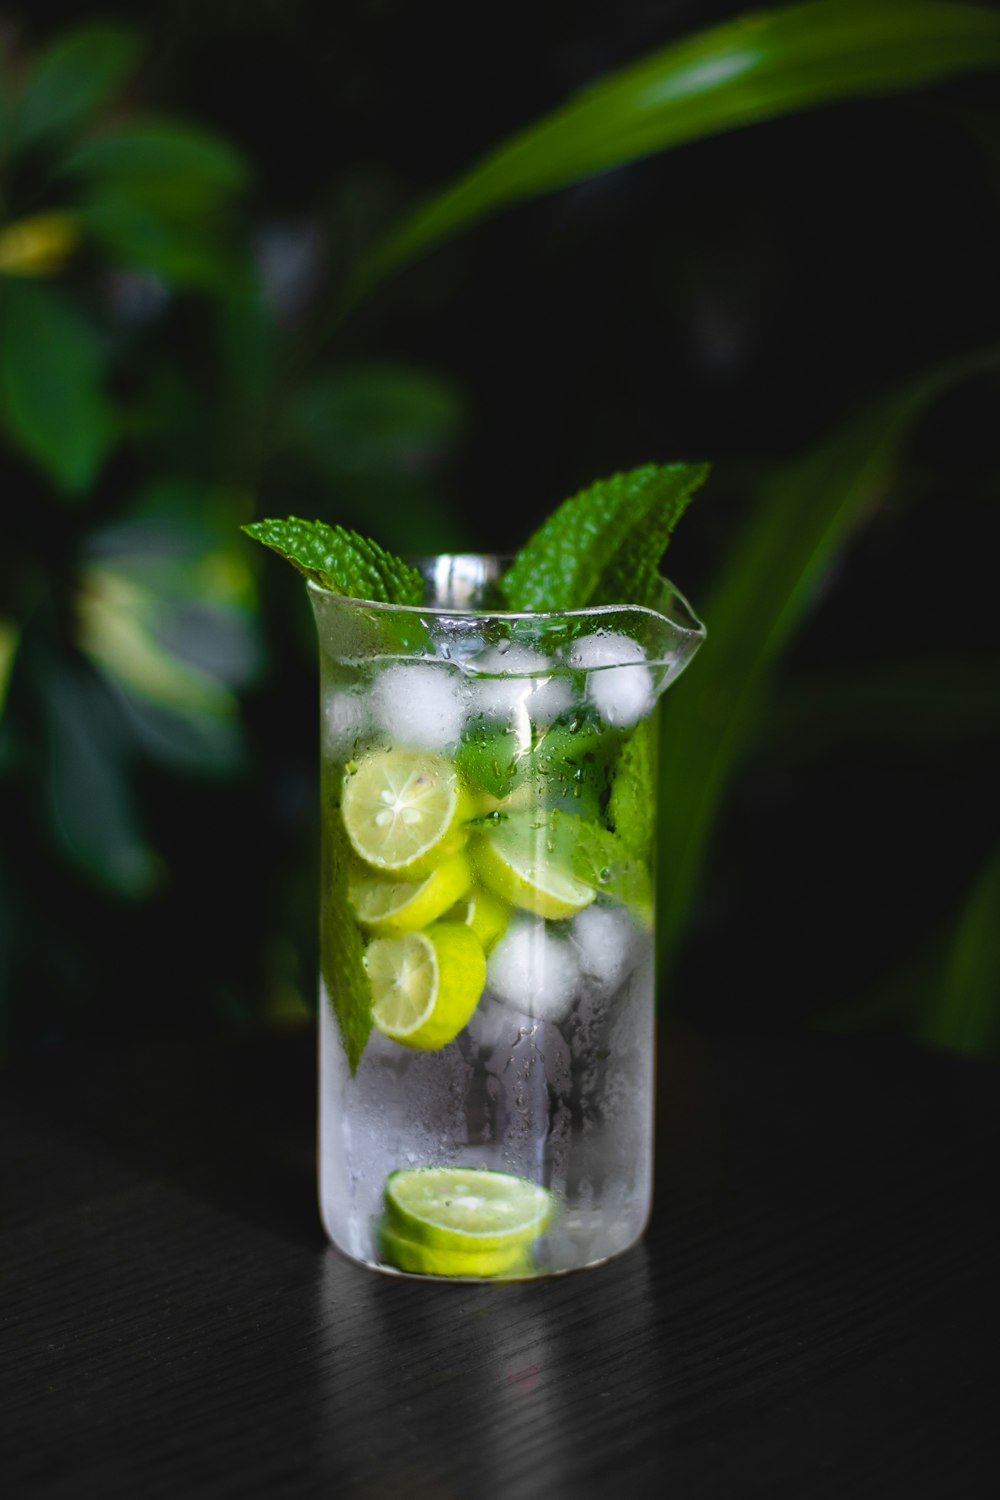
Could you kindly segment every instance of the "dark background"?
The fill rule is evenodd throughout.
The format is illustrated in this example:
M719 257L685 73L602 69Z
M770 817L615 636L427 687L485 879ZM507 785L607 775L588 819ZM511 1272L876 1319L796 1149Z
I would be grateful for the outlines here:
M805 112L699 142L502 213L402 271L317 349L331 297L359 252L410 206L585 83L674 38L740 12L735 4L510 5L486 18L461 5L249 3L2 7L0 31L18 58L98 14L140 29L145 52L123 107L195 121L235 144L252 166L238 226L288 341L276 364L275 389L312 372L382 361L427 373L448 415L434 441L402 451L398 473L365 453L325 472L290 443L266 443L261 424L222 421L240 407L205 340L214 289L180 287L146 339L197 393L197 422L170 406L158 441L117 451L69 517L24 455L4 452L1 493L10 514L7 574L23 578L58 553L50 583L24 612L27 632L11 678L1 796L7 1046L14 1049L97 1035L176 1034L304 1016L313 988L316 770L311 622L289 571L252 558L260 595L244 672L232 678L244 726L229 762L211 769L132 750L117 762L155 879L110 878L53 823L46 787L52 732L39 725L40 638L84 672L59 602L96 529L129 515L140 485L166 472L241 495L231 514L316 513L375 534L392 547L513 549L551 506L595 477L649 461L710 457L716 470L672 542L668 571L698 607L738 541L762 475L819 444L864 403L947 360L1000 343L1000 131L995 73ZM663 990L673 1013L702 1025L779 1031L817 1024L900 1030L989 1053L1000 1044L998 970L985 970L972 1030L933 1018L935 976L997 839L998 651L994 533L998 380L994 372L958 384L915 429L885 501L829 570L727 799L688 938ZM697 666L674 691L680 714ZM84 294L95 269L73 269Z

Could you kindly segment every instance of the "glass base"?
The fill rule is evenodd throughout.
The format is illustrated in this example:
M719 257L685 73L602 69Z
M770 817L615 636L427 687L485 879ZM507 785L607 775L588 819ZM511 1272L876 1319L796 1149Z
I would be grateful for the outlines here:
M433 1053L413 1053L373 1033L355 1076L350 1075L334 1019L324 999L320 1025L320 1208L326 1233L339 1251L353 1261L390 1274L418 1275L423 1279L527 1280L591 1268L627 1251L642 1237L649 1218L652 1182L652 1023L648 976L640 973L619 994L613 1025L594 1055L604 1059L601 1070L580 1079L567 1064L573 1052L565 1029L538 1024L515 1027L515 1040L501 1036L498 1047L484 1051L466 1036ZM547 1231L521 1249L513 1264L473 1278L451 1275L447 1259L443 1272L387 1263L378 1246L390 1174L424 1166L506 1173L545 1188L552 1196L556 1216Z

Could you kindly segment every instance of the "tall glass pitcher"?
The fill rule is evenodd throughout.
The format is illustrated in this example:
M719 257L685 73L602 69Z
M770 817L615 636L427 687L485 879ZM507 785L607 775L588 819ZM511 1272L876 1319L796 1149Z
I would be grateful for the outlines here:
M650 1210L654 1071L654 909L652 881L657 782L656 713L659 696L689 661L705 634L687 604L666 580L656 609L622 606L556 613L510 614L490 608L502 560L468 555L424 560L425 606L374 605L308 586L318 630L321 668L323 865L320 1024L320 1202L329 1237L349 1257L382 1270L446 1277L530 1278L595 1265L630 1247L642 1234Z

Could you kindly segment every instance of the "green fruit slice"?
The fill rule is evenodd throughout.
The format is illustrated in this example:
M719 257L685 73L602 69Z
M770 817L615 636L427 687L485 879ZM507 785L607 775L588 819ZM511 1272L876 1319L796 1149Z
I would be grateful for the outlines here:
M475 883L466 895L446 913L446 920L462 923L470 927L479 939L487 955L508 927L510 915L509 905L480 883Z
M508 903L548 919L555 920L573 916L591 903L597 895L594 887L579 879L547 854L545 829L531 826L520 830L500 830L488 836L482 835L476 838L472 853L478 874L485 886Z
M425 1245L402 1237L383 1220L378 1229L378 1255L384 1263L410 1273L455 1278L489 1278L530 1275L534 1269L529 1247L519 1244L497 1250L463 1251Z
M436 1050L446 1045L464 1028L475 1009L485 985L486 963L481 943L469 926L439 922L420 932L412 932L398 937L374 939L365 952L364 963L371 983L374 1025L387 1037L415 1050Z
M522 1248L544 1232L556 1215L556 1200L549 1190L529 1180L501 1172L461 1167L425 1167L397 1171L388 1176L384 1191L387 1225L392 1233L415 1244L446 1252L478 1255Z
M465 853L460 852L443 861L424 881L415 883L392 880L374 873L368 868L353 871L349 883L349 900L358 920L367 931L377 937L394 936L420 929L435 921L464 896L472 884L474 874Z
M462 823L473 812L455 767L435 753L390 748L374 751L345 774L342 803L343 823L355 852L372 868L407 881L423 880L440 863L463 846L466 836Z

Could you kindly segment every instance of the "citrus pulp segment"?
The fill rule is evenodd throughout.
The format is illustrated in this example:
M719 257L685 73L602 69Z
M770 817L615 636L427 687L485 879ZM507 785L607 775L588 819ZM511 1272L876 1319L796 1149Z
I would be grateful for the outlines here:
M394 748L373 751L344 776L342 818L354 851L372 868L405 880L420 880L464 843L466 835L461 823L472 812L457 770L439 754Z
M573 916L595 900L595 889L552 860L547 853L544 828L510 836L501 831L495 834L477 836L473 849L473 857L477 872L484 885L506 902L547 919L554 920Z
M379 1257L384 1263L410 1273L458 1278L488 1278L531 1274L533 1267L529 1247L520 1243L491 1250L465 1251L422 1244L401 1236L384 1221L379 1226L377 1239Z
M388 1226L401 1238L443 1251L480 1254L525 1246L552 1224L557 1206L552 1192L530 1180L498 1171L460 1167L422 1167L392 1172L386 1180L384 1195Z
M418 930L435 921L464 896L472 884L473 872L466 855L460 851L444 860L421 882L405 882L378 875L366 868L352 872L349 884L349 899L359 922L374 936L392 936Z
M438 922L421 932L372 940L365 953L364 962L372 988L373 1020L380 1031L390 1039L417 1050L437 1050L452 1040L465 1026L476 1007L485 984L486 962L481 944L470 928L461 924Z

